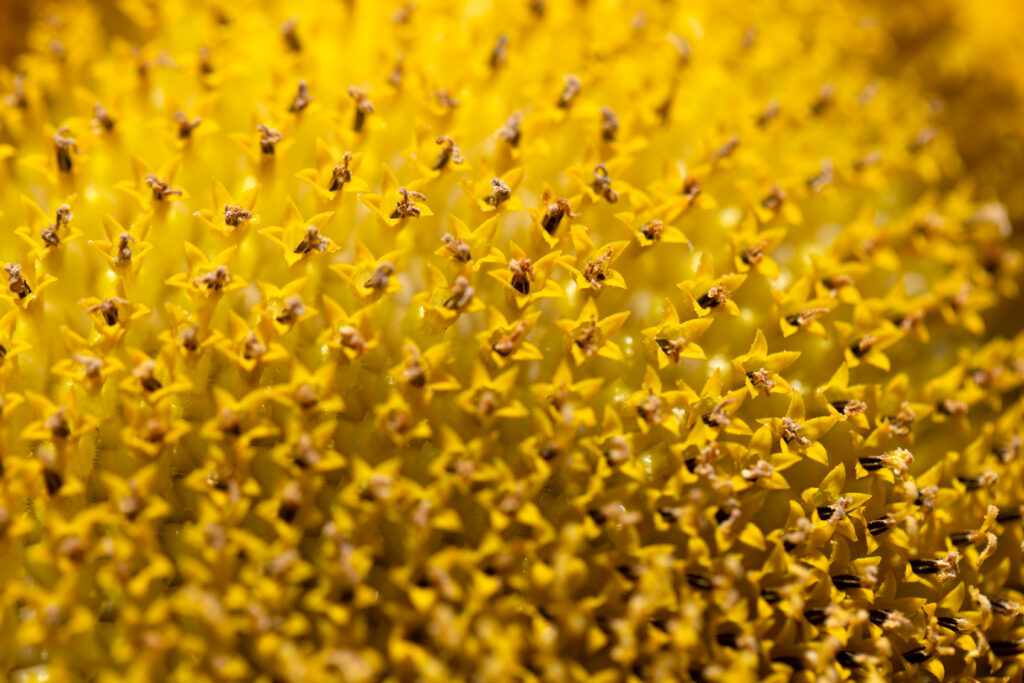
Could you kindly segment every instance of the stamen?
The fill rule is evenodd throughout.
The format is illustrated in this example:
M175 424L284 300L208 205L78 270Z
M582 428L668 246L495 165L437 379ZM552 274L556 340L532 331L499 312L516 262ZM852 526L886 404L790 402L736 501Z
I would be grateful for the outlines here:
M520 259L511 259L508 266L512 274L510 285L522 295L530 294L530 284L534 279L533 267L530 259L525 257Z
M353 158L353 154L347 150L342 156L342 161L334 166L332 170L332 176L328 191L335 192L341 190L345 184L351 182L352 176L349 166Z
M145 184L151 188L154 199L159 201L164 199L165 197L174 195L181 196L184 192L180 189L171 189L168 182L159 178L152 174L148 174L145 178Z
M510 198L512 193L508 185L500 178L495 177L490 181L492 188L492 192L484 201L495 208Z
M468 279L461 275L456 278L453 288L452 296L447 300L443 304L445 308L456 311L460 310L469 304L475 296L475 290L471 287Z
M508 118L503 125L497 132L497 137L506 142L514 148L517 147L521 139L520 124L522 120L522 114L518 112L514 112Z
M387 288L390 276L394 274L394 266L388 262L383 262L378 265L370 276L363 284L364 287L377 290L383 290Z
M366 117L374 112L374 107L372 103L364 92L354 86L350 86L347 91L349 95L355 102L356 108L353 126L353 129L356 133L361 131L365 122Z
M547 205L542 222L543 229L550 235L554 235L563 217L568 215L571 218L576 218L579 214L572 212L570 202L563 198L558 198L552 203Z
M425 201L426 197L417 191L407 190L404 186L399 188L398 193L402 198L398 202L394 211L389 217L393 219L402 219L412 217L419 217L421 213L420 209L415 206L415 201Z
M289 108L289 113L299 113L306 109L314 100L309 91L306 81L300 79L297 84L297 91Z
M179 139L189 139L194 129L202 123L202 119L198 117L191 122L183 111L179 111L174 114L173 118L178 125L178 135Z
M605 165L599 163L594 167L592 188L595 193L603 198L610 203L614 203L618 201L618 196L611 186L611 180Z
M236 204L224 205L225 224L232 227L236 227L252 218L252 212L245 209L241 206Z
M447 249L457 261L465 263L469 261L471 257L470 248L465 242L460 239L454 237L449 233L445 233L441 239Z
M78 152L77 144L75 139L67 136L70 131L69 127L63 126L57 130L53 137L55 148L58 168L61 172L68 173L72 170L72 160L71 151Z
M489 67L493 70L497 69L505 63L507 57L509 38L507 34L500 33L492 50L488 61Z
M443 147L435 159L432 169L436 171L441 170L451 162L457 165L464 163L465 159L462 157L461 152L451 137L443 135L436 138L435 143Z
M98 130L101 129L109 133L114 129L116 124L102 104L97 102L93 106L94 117L91 123L93 128Z
M299 254L307 254L313 252L321 252L326 250L330 244L330 239L322 236L318 228L311 225L306 228L305 234L302 240L292 253Z
M270 128L262 124L258 124L256 129L261 133L260 142L261 150L264 155L275 155L275 145L282 140L282 135L278 130Z
M9 290L21 299L23 299L32 293L32 289L21 274L21 265L13 263L6 263L5 268L9 278Z
M564 75L564 87L557 102L557 107L565 109L570 107L581 91L582 85L580 80L577 76L570 74Z
M601 107L601 129L602 139L607 142L614 142L619 127L619 122L617 116L613 110L607 107Z

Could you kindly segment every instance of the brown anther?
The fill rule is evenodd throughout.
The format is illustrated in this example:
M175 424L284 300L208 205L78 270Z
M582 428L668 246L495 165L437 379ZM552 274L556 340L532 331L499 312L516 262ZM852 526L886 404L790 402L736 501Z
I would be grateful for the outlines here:
M144 440L150 443L157 444L163 442L167 435L168 427L162 419L154 417L146 421L141 431L141 435Z
M877 165L882 159L882 153L878 150L874 150L855 160L853 163L853 167L855 171L859 172L871 166Z
M212 74L215 71L210 58L210 49L206 46L200 46L198 53L199 53L199 70L201 74L208 76Z
M304 383L297 388L295 392L295 397L296 401L301 408L306 409L312 408L318 404L320 399L313 387L308 384Z
M193 326L184 328L180 333L178 339L179 342L186 351L193 352L197 351L199 347L198 330L198 325L191 325Z
M817 193L832 183L834 179L833 170L833 166L830 160L826 159L821 162L819 172L806 180L807 187L813 192Z
M366 351L366 343L361 333L356 328L346 325L340 327L338 331L339 341L341 345L355 352L359 356Z
M716 404L710 413L706 415L702 418L705 424L712 427L726 427L732 422L732 415L725 409L730 405L737 402L737 399L732 398L723 400Z
M952 416L960 416L965 415L968 411L969 407L967 403L961 400L950 399L946 399L937 403L936 409L940 414Z
M804 309L795 314L786 317L786 322L795 327L803 327L810 324L819 317L829 313L829 309L823 308L813 308L809 309Z
M490 181L492 188L492 193L484 199L487 204L496 207L509 199L512 193L508 186L501 178L495 177Z
M837 406L845 417L850 418L862 414L866 411L867 406L862 400L852 399L851 400L843 401L841 407Z
M570 74L564 75L564 86L557 103L557 107L562 108L569 108L581 91L582 85L580 80L577 76Z
M713 308L725 304L729 299L732 293L724 286L719 284L713 286L703 295L697 301L698 305L705 309Z
M935 126L927 125L916 132L908 147L909 151L913 153L919 152L933 142L938 135L938 131Z
M631 450L630 445L627 439L619 434L610 438L608 444L604 450L604 457L610 466L617 466L628 460L631 455Z
M278 130L270 128L262 124L258 124L257 129L260 133L260 140L261 152L265 155L274 155L276 144L282 140L282 135Z
M498 68L504 64L507 58L509 39L508 34L500 33L497 38L488 60L489 67L493 70Z
M692 204L701 193L702 189L700 182L696 178L689 176L684 179L682 187L682 194Z
M374 113L374 107L372 103L364 92L354 86L350 86L347 91L349 95L355 102L356 109L353 126L353 130L356 132L361 132L367 115Z
M119 267L130 265L132 258L132 250L130 244L135 241L131 234L127 232L120 233L116 254L114 260L115 265Z
M843 274L839 274L821 279L823 284L832 291L833 295L840 289L844 287L853 285L853 281L851 277Z
M193 279L192 282L193 286L211 291L220 291L228 284L230 277L227 267L222 265L210 271Z
M414 388L421 388L425 386L427 381L426 373L421 363L418 350L413 346L407 346L407 352L411 355L402 373L402 380Z
M546 8L545 0L529 0L528 6L530 10L537 19L543 18L545 14Z
M293 251L296 254L306 254L314 252L323 252L330 246L330 239L322 236L319 230L316 226L308 225L303 238Z
M404 56L399 52L388 78L388 83L393 87L397 88L402 84L404 65Z
M267 348L259 339L254 332L250 332L245 338L243 344L243 356L246 360L257 359L261 358L267 352Z
M70 357L82 366L83 370L83 377L90 380L98 380L101 376L102 364L102 360L95 357L75 353Z
M20 74L16 74L13 79L12 88L12 92L3 98L5 104L10 107L21 109L27 109L28 105L28 100L24 88L24 77Z
M293 52L302 52L302 44L297 31L297 27L298 21L294 17L286 21L280 26L279 30L288 48Z
M142 498L138 493L134 480L131 483L131 492L121 497L118 502L118 509L128 520L134 520L142 510L144 506L144 502Z
M9 290L21 299L25 298L33 292L21 273L21 265L13 263L6 263L5 268L9 278Z
M73 167L71 152L78 152L77 144L74 138L68 136L70 129L65 126L61 126L57 131L53 137L58 168L61 172L70 173Z
M236 411L228 407L224 407L220 412L218 419L218 428L226 434L237 436L242 433L241 422L240 418Z
M396 24L405 24L409 22L416 7L416 2L407 2L406 4L393 11L391 18L392 22Z
M588 261L585 266L583 273L586 280L591 284L594 289L601 289L602 283L606 278L604 268L607 262L611 259L613 252L612 248L608 247L598 258Z
M243 208L241 205L236 204L224 205L224 218L225 224L232 227L236 227L252 218L252 212Z
M559 198L546 206L544 216L542 220L542 228L550 235L554 235L563 217L568 216L575 219L579 214L572 211L571 206L568 200L563 198Z
M433 92L433 97L437 104L445 109L450 110L457 108L460 105L459 100L455 99L448 90L444 88L440 88Z
M444 135L436 137L435 143L442 146L442 150L438 154L435 159L432 169L436 171L441 170L447 166L449 162L459 165L465 162L460 150L451 137Z
M390 218L395 219L414 218L421 216L421 210L415 206L415 201L425 201L426 197L421 193L406 189L404 186L399 188L398 193L401 197L396 206Z
M692 45L684 38L675 34L668 34L668 41L675 47L679 60L679 66L682 67L688 65L692 55Z
M284 301L280 312L276 315L275 319L278 323L285 324L293 323L306 313L306 308L300 296L296 294L289 297Z
M61 240L58 232L56 228L53 224L49 224L48 226L40 231L40 238L47 247L56 247L60 245Z
M66 406L59 406L56 411L48 416L44 421L45 428L51 433L54 438L61 439L67 439L71 434L71 428L66 418L68 410Z
M726 143L712 153L710 160L711 163L714 164L723 159L730 157L738 147L740 143L738 135L733 135Z
M644 236L644 237L653 242L660 242L664 229L664 222L658 219L654 219L645 223L641 228L641 232Z
M138 380L145 391L152 392L162 388L161 382L154 377L155 367L155 362L152 360L148 360L141 363L133 369L132 374L134 378Z
M520 321L510 333L503 335L491 346L492 350L500 356L507 357L513 352L520 337L524 335L528 328L526 322Z
M758 369L758 370L748 373L747 376L753 386L760 387L766 396L771 395L776 383L771 378L770 372L763 368Z
M910 434L910 428L917 417L908 402L903 402L896 416L890 419L892 431L898 435L904 436Z
M191 121L183 111L179 111L174 114L173 119L178 125L178 135L179 139L189 139L194 129L202 123L202 119L198 117Z
M880 89L880 84L876 81L871 81L859 92L857 99L859 105L864 106L872 102Z
M649 423L659 423L662 419L662 404L661 399L652 393L650 393L640 401L636 407L637 413L641 419Z
M758 460L751 468L743 468L740 473L743 478L748 481L756 481L760 479L767 479L773 477L775 470L771 463L764 460Z
M833 84L829 83L825 83L821 87L816 98L811 106L811 113L815 116L819 116L826 112L833 102L835 93L835 88Z
M510 282L511 286L521 294L525 295L529 294L531 287L531 282L535 280L534 275L532 261L525 257L520 259L510 259L508 267L512 274Z
M599 163L594 167L593 176L592 189L597 195L602 197L610 203L614 203L618 201L618 194L612 189L611 182L607 169L604 165Z
M389 431L400 435L408 431L411 426L412 419L408 412L401 410L397 410L390 413L384 423L385 428Z
M492 390L484 389L478 396L476 402L476 410L481 416L488 417L498 408L499 402L498 396Z
M660 338L655 340L661 350L675 363L680 363L682 359L682 354L690 342L684 337L679 337L674 339Z
M602 139L607 142L611 142L615 140L616 134L619 129L619 122L616 113L611 109L607 107L601 107L600 111L601 115L601 131Z
M130 302L120 297L110 297L86 310L90 313L100 313L100 314L108 326L115 326L119 321L119 306L128 304Z
M865 334L849 348L855 357L861 358L869 353L872 349L877 341L877 340L872 334Z
M592 357L600 348L600 330L597 324L595 317L591 316L590 320L584 323L573 341L586 357Z
M761 206L769 211L776 212L780 209L786 198L786 194L778 184L774 184L769 192L761 201Z
M341 162L335 165L332 170L332 176L328 190L332 192L340 191L344 185L352 181L352 176L350 168L350 164L353 158L353 154L347 150L342 156Z
M743 251L740 257L743 262L750 267L758 264L763 260L764 252L767 247L766 241L758 241Z
M91 122L92 126L95 130L102 130L106 132L112 132L116 124L115 120L111 117L103 105L97 102L93 106L93 111L94 117Z
M444 302L443 306L447 309L456 311L460 310L469 304L474 298L475 292L468 279L461 275L456 278L452 291L452 296Z
M312 467L319 463L321 459L315 448L311 437L307 434L303 433L298 440L293 458L296 464L304 468Z
M159 201L164 199L165 197L174 195L181 196L184 192L180 189L171 189L169 183L165 180L159 178L152 174L147 174L145 178L145 183L152 191L153 198Z
M520 124L522 120L522 115L518 111L510 115L502 126L496 133L497 137L513 147L517 147L521 139L521 135Z
M471 258L470 247L462 240L454 237L449 233L445 233L441 239L447 249L454 259L463 263L468 262Z
M305 110L314 100L309 91L307 83L303 80L297 81L297 91L288 110L291 113L299 113Z
M787 416L782 418L781 425L781 430L780 437L787 443L791 443L795 441L799 446L805 447L810 445L811 441L798 433L802 430L802 426Z
M674 101L674 87L654 109L654 112L663 126L667 124Z
M369 277L362 285L366 288L381 291L385 290L388 285L390 276L394 275L394 266L388 262L382 262L377 265L372 273Z
M780 112L780 105L776 100L772 100L766 105L764 110L758 116L756 120L757 125L762 128L764 127L778 116Z

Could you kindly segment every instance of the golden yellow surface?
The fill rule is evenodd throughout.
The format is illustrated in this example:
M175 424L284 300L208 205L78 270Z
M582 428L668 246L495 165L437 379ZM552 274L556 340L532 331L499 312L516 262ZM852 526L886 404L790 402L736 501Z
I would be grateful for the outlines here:
M1022 674L1021 428L1024 345L1020 316L1018 93L1024 91L1014 45L1020 10L994 5L785 2L754 3L610 1L230 1L5 4L0 107L0 405L0 671L12 681L242 681L1013 680Z

